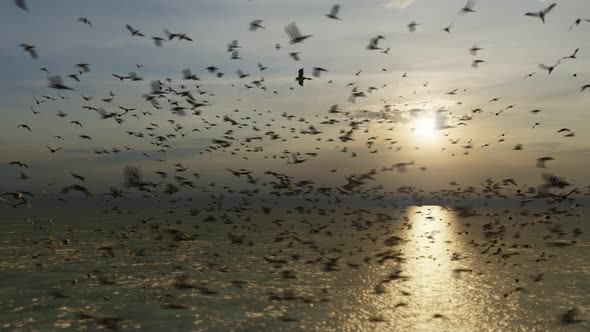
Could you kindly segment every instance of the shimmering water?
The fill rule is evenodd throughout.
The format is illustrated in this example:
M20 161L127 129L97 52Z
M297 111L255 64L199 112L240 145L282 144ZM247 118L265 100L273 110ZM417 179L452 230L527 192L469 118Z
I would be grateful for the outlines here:
M338 331L589 331L590 321L565 323L561 316L571 308L577 308L577 319L590 319L590 242L588 221L574 212L550 216L513 214L496 211L479 212L484 215L461 218L445 207L424 206L371 213L359 210L339 213L273 213L266 215L247 211L208 213L192 216L161 215L151 220L134 214L107 214L86 218L55 217L52 224L46 217L30 216L28 223L24 216L3 217L0 224L0 330L12 331L95 330L180 331L285 331L289 330ZM180 230L194 239L189 241L178 241L170 229Z

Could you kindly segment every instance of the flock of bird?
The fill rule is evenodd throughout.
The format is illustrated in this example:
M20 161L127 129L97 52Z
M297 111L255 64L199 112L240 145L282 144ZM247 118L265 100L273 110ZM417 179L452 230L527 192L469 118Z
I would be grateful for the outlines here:
M380 213L348 207L349 201L359 199L379 207L400 207L392 197L410 197L414 202L433 201L449 206L460 218L485 217L493 220L482 225L483 241L470 243L486 258L495 259L503 266L512 259L506 248L525 255L526 246L517 240L526 227L550 227L544 238L547 247L571 247L582 233L577 226L568 233L555 224L561 217L578 215L581 205L578 201L585 194L580 184L549 172L542 172L539 185L526 185L513 178L485 179L480 187L466 186L451 181L447 190L429 191L405 185L390 192L376 182L378 176L391 172L428 171L428 165L409 160L342 176L341 185L328 185L321 183L322 174L314 174L306 179L284 171L248 169L250 161L281 161L292 170L299 165L320 160L319 146L351 158L379 153L384 149L391 152L402 151L403 145L395 138L373 134L372 125L397 126L403 104L385 104L379 112L354 112L340 105L332 105L322 115L312 119L285 112L279 114L255 110L249 114L239 109L211 120L205 116L214 109L215 85L207 86L208 81L225 79L225 70L212 65L197 73L189 68L179 69L179 78L149 79L142 77L140 63L127 73L112 73L112 79L121 84L133 84L147 88L133 108L118 103L119 95L109 90L104 98L88 95L78 87L79 83L92 77L92 63L73 64L71 74L60 75L43 66L51 93L33 97L33 119L28 123L15 123L16 127L30 134L44 124L32 121L41 108L59 107L59 102L80 98L86 111L95 112L98 120L116 124L129 138L130 143L114 148L98 148L88 152L99 156L135 153L134 142L150 145L154 151L143 151L135 164L151 162L158 166L154 173L145 173L145 166L129 165L121 170L122 182L109 184L105 193L89 186L87 176L78 171L69 171L72 180L53 192L54 183L50 183L39 193L16 188L0 194L0 209L33 209L35 200L52 199L65 205L80 196L105 205L104 214L122 214L125 201L137 197L170 205L170 214L185 210L188 217L206 216L202 222L224 222L233 226L234 231L228 231L225 245L251 246L259 226L250 221L255 212L278 217L270 227L276 232L274 241L283 247L259 258L285 279L295 279L297 274L290 266L304 258L294 254L286 258L282 251L292 247L305 247L307 265L320 267L324 273L335 273L348 269L354 271L366 265L403 262L403 255L397 250L384 251L366 258L362 263L348 261L334 248L323 248L320 238L361 234L361 239L352 240L360 253L366 245L383 242L385 247L395 248L408 239L389 236L381 225L391 219ZM241 160L222 166L235 181L235 186L221 186L205 173L166 158L180 142L194 134L214 133L223 128L224 133L217 137L209 136L209 144L198 156L204 160L210 155L224 155ZM138 218L138 224L120 231L119 238L136 236L138 232L155 241L173 240L167 251L179 246L188 246L199 238L171 219ZM329 69L318 66L307 69L296 67L293 71L295 86L282 91L263 78L248 81L254 74L239 69L235 71L239 84L227 83L231 88L247 91L256 89L275 96L311 87L307 83L329 75ZM472 149L489 147L492 142L478 146L470 138L454 138L450 136L485 112L480 108L458 117L445 108L436 111L436 130L444 133L450 143L441 153L458 146L467 157ZM289 228L279 216L279 210L301 215L333 213L336 217L342 210L349 229L344 230L307 221L305 230ZM173 42L195 42L187 33L164 30L162 36L150 36L127 23L121 30L131 38L146 38L159 48ZM520 205L520 211L486 215L465 203L471 199L486 200L516 200ZM284 27L286 46L276 42L276 51L308 41L313 35L303 33L293 21ZM193 290L207 296L215 296L215 291L191 280L185 275L176 275L172 286L178 290ZM80 311L78 319L94 321L103 328L117 330L124 319ZM372 93L387 86L363 88L354 81L344 85L350 92L347 103L354 105L358 98L369 98ZM57 115L76 129L77 139L94 142L81 121L70 119L76 115L59 111ZM69 153L62 135L47 138L43 148L49 155ZM7 162L17 170L21 181L31 181L36 167L24 159ZM269 294L270 301L324 302L286 292ZM375 286L375 294L383 293L387 285L408 278L396 269ZM382 46L387 39L383 34L369 39L366 51L388 54L391 48ZM546 7L523 14L545 23L558 4L553 3ZM41 243L52 249L73 246L76 230L68 230L68 238ZM562 62L578 60L579 48L550 65L537 65L551 75ZM22 50L35 61L43 61L43 50L27 43L20 43ZM557 158L550 156L540 156L530 162L531 168L547 169ZM573 308L558 316L563 324L581 323L577 309ZM475 58L470 66L476 68L487 62L477 57L484 49L476 44L465 50ZM240 60L240 41L234 40L226 45L231 60ZM341 21L341 5L334 5L323 14L326 20ZM458 15L477 15L476 0L469 0L458 11ZM269 29L262 19L256 19L243 26L253 33ZM102 246L99 251L110 259L123 252L122 244L115 251L114 246ZM102 272L88 273L87 279L99 278L101 286L112 283ZM573 129L561 128L555 131L565 139L576 137ZM24 0L15 0L16 7L26 11L36 10ZM294 151L288 147L295 142L305 142L306 152ZM347 146L366 136L364 151ZM421 23L414 21L407 24L408 33L418 33ZM204 207L196 208L192 194L206 197ZM182 304L166 302L163 308L177 310L188 308ZM280 207L293 198L302 204L294 209ZM197 118L202 126L189 129L188 115ZM295 63L303 57L302 52L291 51L287 54ZM467 89L453 89L444 94L448 97L458 96ZM78 17L78 23L94 28L89 17ZM570 30L584 23L590 23L590 19L576 18ZM531 213L526 208L542 202L541 212ZM504 298L523 291L523 286L504 292ZM258 62L257 68L260 75L273 69ZM498 117L516 106L509 105L492 114ZM139 130L133 122L142 119L150 124ZM50 226L28 221L43 231L51 231ZM66 294L52 290L52 298L68 298ZM497 143L506 142L508 133L497 135ZM340 170L331 165L328 175L337 176ZM247 282L235 281L233 287L246 287ZM535 283L543 281L542 273L531 279ZM402 220L404 229L412 227L410 220ZM212 263L208 268L232 270ZM458 268L454 273L470 273L470 269ZM293 317L281 316L283 322L295 321ZM582 93L590 89L590 83L579 88ZM517 143L511 150L522 150L524 145ZM453 23L441 31L452 33ZM501 97L495 97L488 104L499 103ZM359 71L350 75L354 78L362 75ZM327 84L339 84L334 77ZM382 318L375 316L370 321L379 322ZM434 319L445 318L439 314L433 314ZM541 110L529 111L535 117ZM161 115L168 117L165 121L158 121ZM285 147L283 151L275 151L277 147ZM543 255L538 261L549 260ZM542 123L534 122L533 129Z

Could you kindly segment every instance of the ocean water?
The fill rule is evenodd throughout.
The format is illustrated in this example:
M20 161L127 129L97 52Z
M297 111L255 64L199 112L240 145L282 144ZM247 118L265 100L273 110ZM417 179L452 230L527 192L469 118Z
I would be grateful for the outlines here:
M89 215L60 212L23 215L13 211L10 216L0 217L0 331L85 331L106 330L135 331L577 331L590 331L590 226L582 208L559 212L550 216L490 208L467 218L443 206L411 206L401 209L324 211L320 210L273 211L268 214L244 210L204 212L192 217L171 213L150 216L132 212Z

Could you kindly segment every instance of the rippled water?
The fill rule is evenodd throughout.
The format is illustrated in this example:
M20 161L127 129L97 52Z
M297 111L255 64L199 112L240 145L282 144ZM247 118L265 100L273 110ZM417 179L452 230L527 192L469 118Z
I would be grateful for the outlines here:
M273 213L266 215L252 212L204 214L194 217L162 216L143 222L135 214L108 214L72 221L73 217L55 217L53 223L42 217L30 216L31 225L23 216L2 218L0 245L0 329L10 331L92 330L187 331L213 330L218 331L299 330L324 331L589 331L590 321L565 324L560 316L573 307L578 309L580 319L590 319L590 242L588 221L582 217L564 214L545 219L541 216L508 214L497 210L498 215L460 218L442 206L422 206L393 211L341 213ZM177 241L168 229L181 230L195 239L190 241Z

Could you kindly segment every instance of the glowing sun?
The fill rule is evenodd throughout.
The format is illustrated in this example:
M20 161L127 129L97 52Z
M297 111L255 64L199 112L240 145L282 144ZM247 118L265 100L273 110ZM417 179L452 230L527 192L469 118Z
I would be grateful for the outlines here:
M420 136L432 136L435 132L435 123L434 119L431 119L427 118L425 119L420 119L416 121L415 126L415 132Z

